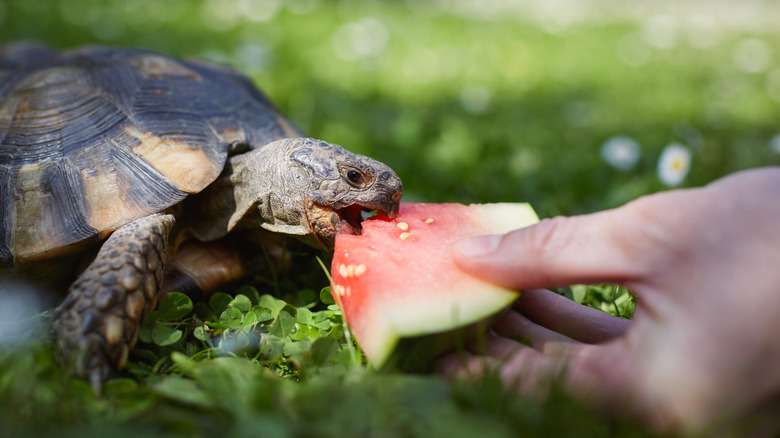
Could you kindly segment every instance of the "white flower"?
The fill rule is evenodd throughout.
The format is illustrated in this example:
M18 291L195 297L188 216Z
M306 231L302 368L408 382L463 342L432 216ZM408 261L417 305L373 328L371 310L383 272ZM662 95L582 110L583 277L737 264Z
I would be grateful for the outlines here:
M686 147L676 143L673 143L666 146L662 152L658 162L658 177L666 186L676 186L682 183L688 173L690 166L692 154L690 150Z
M617 169L625 171L633 168L639 160L640 154L640 146L638 142L631 138L623 136L616 136L607 140L603 145L601 149L601 155L605 162Z

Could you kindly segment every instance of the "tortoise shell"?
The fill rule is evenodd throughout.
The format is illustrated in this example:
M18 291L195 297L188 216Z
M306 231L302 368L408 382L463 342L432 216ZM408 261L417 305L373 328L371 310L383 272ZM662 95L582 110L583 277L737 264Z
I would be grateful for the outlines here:
M85 47L59 53L45 46L24 44L0 47L0 266L19 266L71 252L102 239L122 225L177 204L190 194L199 192L219 176L228 155L255 148L281 138L301 136L297 130L284 120L247 78L230 69L201 62L181 60L144 50Z

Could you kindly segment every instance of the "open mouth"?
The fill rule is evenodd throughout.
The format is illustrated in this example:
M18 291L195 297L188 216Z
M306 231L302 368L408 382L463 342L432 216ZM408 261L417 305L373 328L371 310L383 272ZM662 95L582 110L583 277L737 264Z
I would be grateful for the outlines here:
M360 234L362 230L362 221L376 214L376 211L367 208L357 204L353 204L337 211L338 215L342 219L342 223L338 227L338 232L345 232L351 234Z
M312 245L332 249L335 243L336 236L340 234L360 235L363 229L362 222L380 213L391 219L398 216L400 194L377 202L354 203L341 208L319 205L310 201L306 214L311 227L311 233L314 238Z

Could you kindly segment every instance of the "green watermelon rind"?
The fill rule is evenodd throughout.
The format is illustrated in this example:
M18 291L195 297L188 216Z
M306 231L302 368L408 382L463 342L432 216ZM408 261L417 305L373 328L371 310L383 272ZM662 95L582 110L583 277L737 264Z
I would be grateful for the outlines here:
M398 338L388 355L378 367L382 369L395 369L414 372L427 371L434 371L434 359L446 353L454 351L483 351L487 340L488 329L497 319L505 313L511 304L511 301L505 308L491 315L466 325L438 332ZM516 296L522 294L517 292Z
M454 348L486 330L486 322L494 319L519 297L519 292L488 283L458 271L464 276L458 286L459 290L473 289L479 291L479 300L469 299L464 310L459 303L441 303L450 295L428 294L424 290L419 294L411 292L413 296L428 297L436 302L404 307L402 313L396 309L388 309L388 313L376 316L372 321L372 330L354 333L364 353L376 369L400 364L402 368L409 368L408 363L424 363L427 357L403 357L404 351L415 356L427 356L431 358L449 348ZM526 203L500 203L496 204L472 204L468 206L471 214L479 212L483 226L480 234L501 234L536 223L539 219L532 207ZM449 307L449 311L438 311Z

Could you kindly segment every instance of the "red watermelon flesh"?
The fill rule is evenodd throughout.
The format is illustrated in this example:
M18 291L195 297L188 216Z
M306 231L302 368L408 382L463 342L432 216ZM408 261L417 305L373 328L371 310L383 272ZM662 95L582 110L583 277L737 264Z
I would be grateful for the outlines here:
M451 257L451 244L464 237L487 234L500 234L538 222L538 217L530 206L524 203L474 204L439 204L402 202L397 218L391 220L381 214L363 222L361 235L341 234L337 236L331 270L333 281L332 294L341 307L347 322L368 359L377 369L387 361L400 339L443 333L481 321L503 310L517 298L518 292L487 283L464 273L454 263Z

